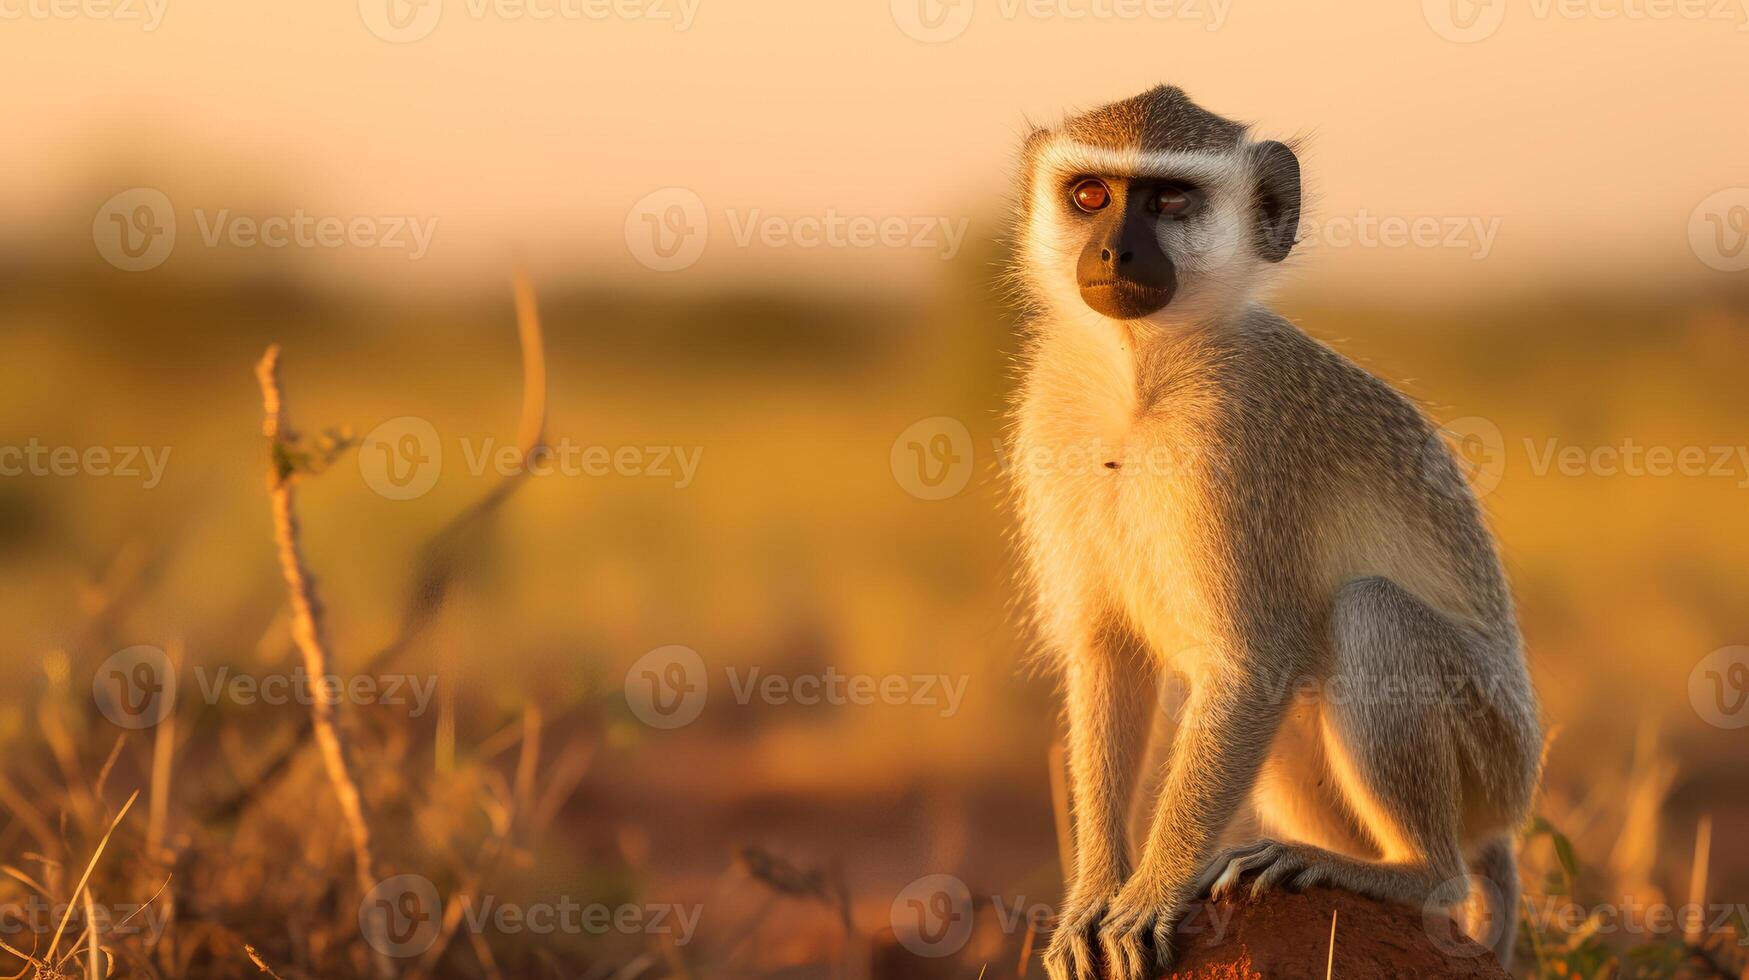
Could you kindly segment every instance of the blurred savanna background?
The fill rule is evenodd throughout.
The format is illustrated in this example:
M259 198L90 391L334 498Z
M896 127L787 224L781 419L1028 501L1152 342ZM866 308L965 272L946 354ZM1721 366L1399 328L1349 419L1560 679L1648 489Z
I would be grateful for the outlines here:
M1017 613L1000 442L1019 326L1001 287L1014 152L1028 125L1166 82L1272 136L1300 136L1311 206L1278 306L1303 326L1411 393L1449 428L1501 537L1550 734L1540 814L1528 837L1521 974L1545 976L1739 976L1749 888L1749 527L1749 12L1735 4L1414 0L1353 10L1249 0L621 0L438 0L243 6L203 0L0 0L0 80L9 94L0 158L0 618L0 972L42 976L1041 977L1036 950L1062 886L1057 704ZM286 424L271 449L256 366L273 344ZM907 916L944 895L971 911L921 931ZM330 700L303 685L313 648L346 689ZM1647 913L1697 902L1699 924ZM291 485L297 528L274 524Z

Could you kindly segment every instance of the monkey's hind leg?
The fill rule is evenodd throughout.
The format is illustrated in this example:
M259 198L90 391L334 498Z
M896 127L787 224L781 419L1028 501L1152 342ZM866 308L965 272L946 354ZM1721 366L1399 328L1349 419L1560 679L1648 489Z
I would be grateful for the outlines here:
M1276 885L1296 889L1322 883L1379 899L1413 904L1458 905L1469 892L1463 857L1461 742L1465 740L1455 708L1442 697L1442 679L1477 662L1472 638L1398 585L1380 577L1352 580L1339 591L1332 617L1334 663L1321 700L1321 732L1326 758L1346 806L1370 836L1382 860L1373 863L1306 844L1262 840L1227 852L1210 864L1197 884L1218 896L1234 888L1243 874L1257 871L1253 894Z

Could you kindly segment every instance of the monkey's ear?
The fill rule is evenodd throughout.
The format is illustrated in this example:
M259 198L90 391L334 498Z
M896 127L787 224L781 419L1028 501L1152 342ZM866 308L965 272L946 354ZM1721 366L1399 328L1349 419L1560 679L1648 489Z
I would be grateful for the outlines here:
M1301 208L1300 168L1296 156L1285 144L1275 141L1266 141L1254 147L1254 236L1259 255L1268 262L1277 263L1285 259L1296 242Z

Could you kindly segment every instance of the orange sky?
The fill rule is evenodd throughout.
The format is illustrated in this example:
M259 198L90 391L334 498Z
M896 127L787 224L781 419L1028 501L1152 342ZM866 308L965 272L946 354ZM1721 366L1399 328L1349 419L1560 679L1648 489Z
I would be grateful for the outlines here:
M789 278L877 269L904 279L939 267L939 247L787 247L748 231L774 218L791 234L797 217L966 221L971 238L988 238L1024 123L1171 80L1215 110L1257 122L1266 133L1311 135L1305 163L1319 227L1340 231L1385 218L1440 229L1441 245L1337 245L1307 251L1301 273L1338 282L1457 282L1568 273L1708 275L1688 246L1690 216L1709 194L1748 184L1749 0L1419 0L1350 6L1229 0L716 0L433 0L400 10L417 33L438 13L429 34L400 44L382 39L392 0L267 4L190 0L0 0L0 80L9 96L0 158L6 223L27 238L74 213L84 223L108 194L140 185L163 188L177 207L184 242L199 241L191 211L422 216L439 222L428 254L412 263L403 253L354 264L388 280L476 273L497 282L505 243L519 241L537 265L656 280L627 247L627 211L654 189L683 186L704 203L710 230L703 257L679 276ZM1464 23L1488 36L1457 41Z

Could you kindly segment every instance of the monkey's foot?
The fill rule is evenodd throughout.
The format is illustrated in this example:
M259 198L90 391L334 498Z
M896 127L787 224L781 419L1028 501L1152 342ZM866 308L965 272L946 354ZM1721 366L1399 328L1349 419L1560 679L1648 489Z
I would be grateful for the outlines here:
M1177 903L1157 899L1158 892L1127 887L1113 901L1099 929L1099 940L1109 980L1151 980L1170 966L1172 935L1183 912Z
M1253 899L1272 887L1297 892L1316 885L1335 887L1375 899L1413 904L1434 900L1447 905L1462 901L1462 895L1446 894L1452 884L1468 881L1460 876L1439 875L1423 864L1391 864L1359 861L1306 844L1287 843L1264 839L1226 851L1209 864L1197 881L1194 894L1218 899L1231 895L1245 875L1257 872L1248 892Z
M1100 980L1095 948L1098 927L1107 910L1107 901L1079 901L1072 898L1067 901L1054 929L1043 962L1050 980Z
M1295 892L1316 884L1343 885L1338 864L1322 859L1335 856L1313 847L1262 839L1226 851L1211 861L1197 881L1194 894L1219 899L1231 895L1245 875L1254 871L1260 872L1249 887L1251 896L1256 897L1266 890L1279 886Z

